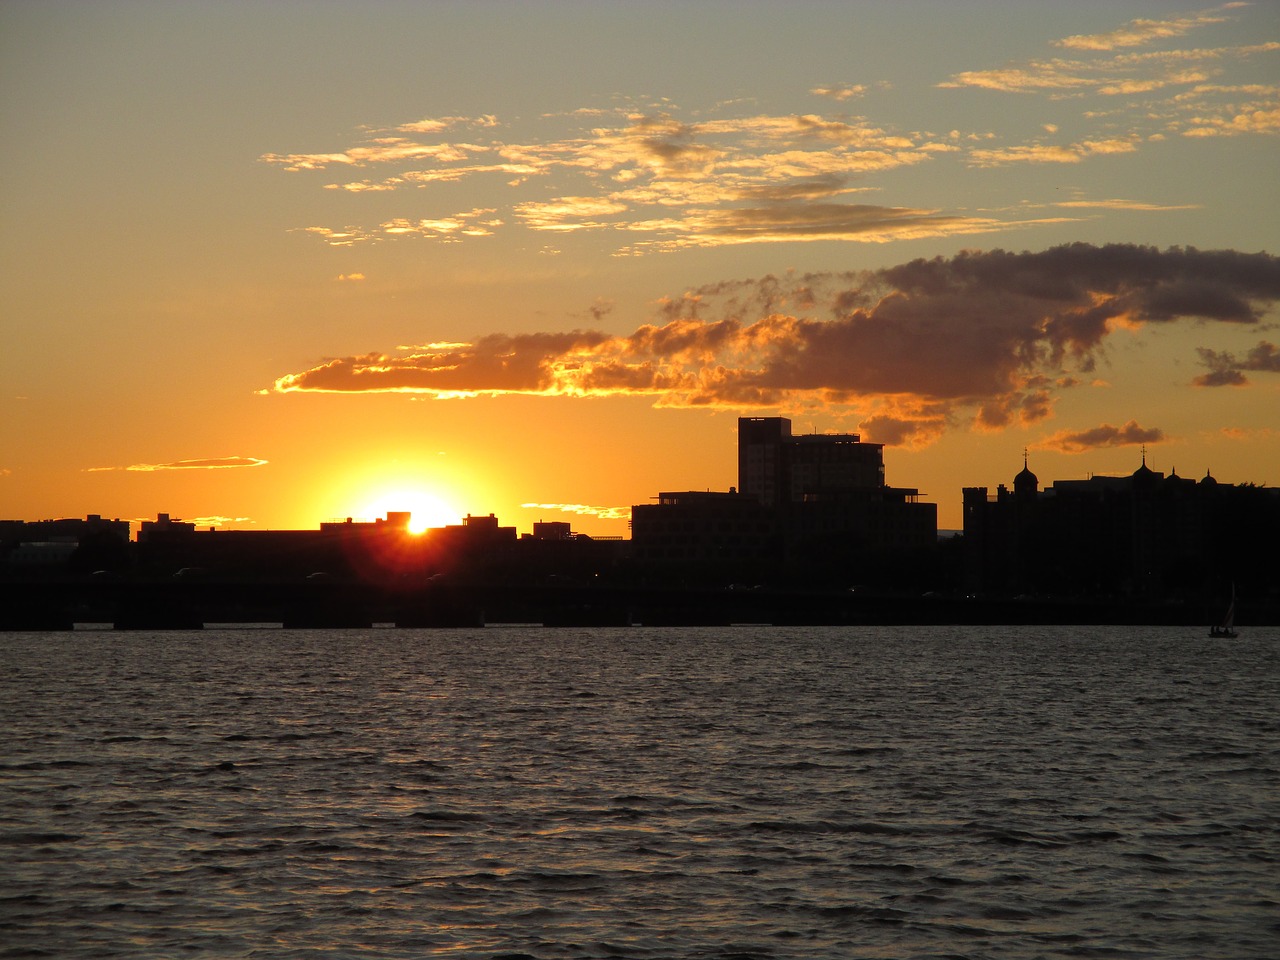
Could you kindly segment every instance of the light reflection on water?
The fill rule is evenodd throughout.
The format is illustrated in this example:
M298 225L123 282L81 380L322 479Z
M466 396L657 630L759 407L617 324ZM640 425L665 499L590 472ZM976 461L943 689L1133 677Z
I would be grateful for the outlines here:
M0 794L0 956L167 957L190 952L226 956L637 958L698 957L1266 957L1279 939L1280 635L1258 629L1231 643L1158 628L775 628L566 630L491 627L475 631L338 631L222 630L177 634L0 634L0 716L6 736Z

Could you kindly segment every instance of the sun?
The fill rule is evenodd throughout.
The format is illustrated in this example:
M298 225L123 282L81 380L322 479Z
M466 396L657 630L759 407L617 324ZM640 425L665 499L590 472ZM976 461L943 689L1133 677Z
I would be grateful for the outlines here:
M431 492L411 487L402 487L380 493L361 510L362 515L373 519L385 517L388 512L406 511L411 514L408 530L412 533L419 534L431 528L437 528L459 523L459 512L439 496Z

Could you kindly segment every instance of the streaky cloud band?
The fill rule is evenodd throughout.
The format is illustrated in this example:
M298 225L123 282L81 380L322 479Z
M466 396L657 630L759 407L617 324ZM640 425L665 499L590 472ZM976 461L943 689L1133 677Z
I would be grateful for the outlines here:
M268 464L268 460L250 457L229 457L225 458L217 458L182 460L159 464L141 463L122 466L90 467L86 472L121 471L136 472L150 472L176 470L209 469L221 469L262 466Z

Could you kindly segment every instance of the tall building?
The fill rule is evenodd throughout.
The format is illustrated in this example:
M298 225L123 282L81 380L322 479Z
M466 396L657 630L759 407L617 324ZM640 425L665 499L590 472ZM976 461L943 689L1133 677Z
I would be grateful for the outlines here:
M788 418L771 417L767 418L738 418L739 489L766 505L775 506L830 494L884 488L883 444L863 443L858 434L818 434L793 436Z
M863 443L857 434L821 434L793 436L788 418L739 418L739 487L728 492L662 493L657 504L632 507L632 540L637 558L726 566L741 564L745 558L808 581L863 582L893 569L921 571L920 558L936 547L936 505L918 502L918 490L886 486L882 444Z

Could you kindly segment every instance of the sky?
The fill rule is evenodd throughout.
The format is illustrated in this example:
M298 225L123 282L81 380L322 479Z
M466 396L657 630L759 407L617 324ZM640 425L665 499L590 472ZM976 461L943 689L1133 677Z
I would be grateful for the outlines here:
M725 490L736 483L736 427L740 416L790 416L795 433L844 432L884 445L887 480L937 504L940 528L960 528L962 487L1007 485L1027 460L1042 482L1129 473L1139 466L1233 483L1280 483L1280 3L902 1L898 2L172 2L0 0L0 517L32 520L94 513L138 521L160 513L234 529L312 529L322 521L408 510L433 527L488 513L523 532L545 519L597 536L627 536L629 509L666 491Z

